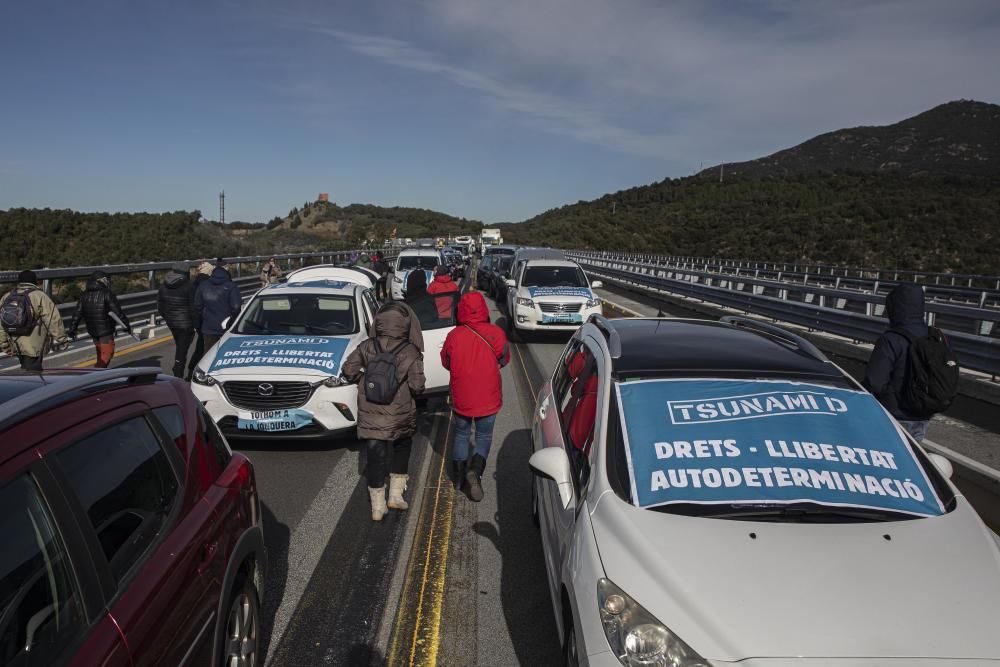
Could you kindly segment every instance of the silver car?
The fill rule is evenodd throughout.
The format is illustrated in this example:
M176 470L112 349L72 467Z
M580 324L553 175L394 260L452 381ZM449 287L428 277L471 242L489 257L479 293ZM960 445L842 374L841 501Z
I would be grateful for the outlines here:
M570 340L552 376L539 393L532 426L533 513L540 528L551 596L568 665L757 666L1000 665L1000 544L951 481L948 460L921 450L869 394L807 341L776 327L734 317L721 322L659 319L610 319L591 317Z

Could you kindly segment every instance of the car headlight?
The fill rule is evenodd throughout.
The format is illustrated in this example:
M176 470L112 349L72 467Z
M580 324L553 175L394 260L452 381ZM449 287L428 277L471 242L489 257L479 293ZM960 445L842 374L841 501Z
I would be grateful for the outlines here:
M534 303L532 299L528 298L517 298L517 305L526 307L530 308L534 308Z
M586 308L593 308L601 306L602 302L600 298L595 297L590 299L586 302Z
M336 376L329 376L322 381L322 385L326 387L331 388L343 386L347 383L345 379L338 375Z
M608 579L603 578L598 581L598 600L603 628L612 650L622 664L631 667L710 667L708 662L687 645L634 600Z
M196 367L192 375L192 382L206 386L211 386L216 384L216 380L201 368L200 367Z

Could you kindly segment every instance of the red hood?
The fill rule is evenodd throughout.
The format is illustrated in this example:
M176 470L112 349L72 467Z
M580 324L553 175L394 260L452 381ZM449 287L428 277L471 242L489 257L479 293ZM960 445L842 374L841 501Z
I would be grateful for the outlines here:
M477 292L467 292L461 298L458 305L457 319L460 324L484 323L489 322L489 312L485 299L481 293Z
M440 283L450 283L454 284L450 275L446 274L439 275L435 275L433 282Z

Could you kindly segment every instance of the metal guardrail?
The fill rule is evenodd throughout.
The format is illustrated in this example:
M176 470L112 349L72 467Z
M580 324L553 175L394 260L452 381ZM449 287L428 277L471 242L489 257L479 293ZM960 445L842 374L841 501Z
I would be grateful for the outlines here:
M632 253L605 253L589 253L609 258L635 257L647 262L698 265L710 265L743 270L757 270L790 273L800 273L818 276L827 276L896 282L903 281L915 282L924 285L945 286L1000 290L1000 275L962 274L873 267L861 267L841 266L822 264L728 259L715 257L675 256Z
M873 342L886 330L886 321L881 315L884 310L884 296L803 284L729 276L705 272L670 268L660 265L595 257L579 253L566 253L593 274L646 288L690 297L742 311L846 337L856 341ZM963 366L996 376L1000 374L1000 337L980 334L997 332L1000 311L933 302L928 302L928 321L946 330Z
M711 259L616 253L591 253L579 253L596 258L626 261L708 273L775 280L785 282L819 285L840 289L850 289L877 294L885 294L902 281L916 282L923 286L928 300L941 301L971 306L1000 308L1000 277L986 276L962 276L950 274L927 274L916 272L890 271L874 269L847 269L820 265L808 266ZM946 282L945 277L955 279L954 282ZM980 285L973 287L973 281Z

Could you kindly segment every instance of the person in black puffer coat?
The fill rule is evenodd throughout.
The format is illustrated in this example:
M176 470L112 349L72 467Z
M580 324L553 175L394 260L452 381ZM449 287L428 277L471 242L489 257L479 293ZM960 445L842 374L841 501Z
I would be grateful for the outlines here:
M110 280L105 272L98 270L93 273L86 283L86 290L80 297L69 328L69 336L74 339L81 319L83 319L88 333L94 341L97 357L95 368L107 368L114 354L115 349L114 336L117 323L112 317L116 317L130 335L132 331L128 318L110 288Z
M195 331L194 344L194 350L188 363L187 374L187 379L190 379L195 367L202 357L204 353L204 337L201 330L201 321L197 309L194 309L194 327ZM192 296L196 295L202 284L209 279L214 268L215 267L208 261L199 263L192 285Z
M188 267L182 262L173 266L160 286L158 293L158 310L170 331L175 343L175 357L173 367L174 376L180 378L184 377L189 348L195 336L194 317L194 285L190 279Z
M212 272L211 277L198 288L194 298L194 303L197 319L200 324L199 330L203 336L205 351L210 350L226 332L222 324L227 318L232 322L238 315L243 305L239 288L233 281L228 271L219 265Z

